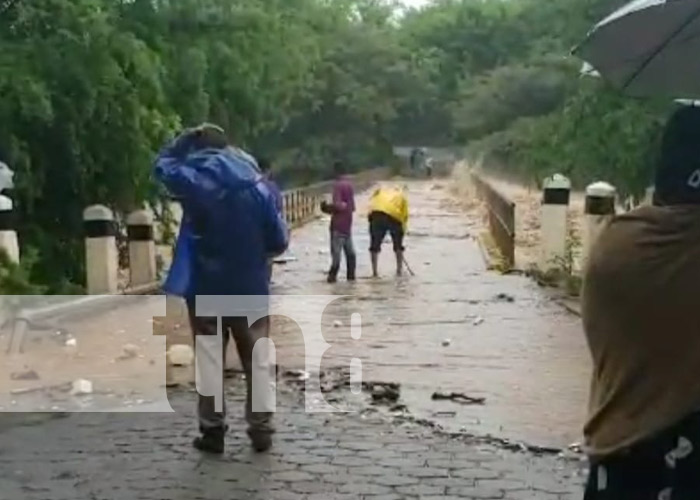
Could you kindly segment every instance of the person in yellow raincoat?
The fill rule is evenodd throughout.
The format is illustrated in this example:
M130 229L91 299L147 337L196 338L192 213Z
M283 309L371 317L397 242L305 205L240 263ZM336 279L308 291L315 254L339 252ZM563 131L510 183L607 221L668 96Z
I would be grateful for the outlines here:
M373 277L378 277L378 258L383 240L388 232L391 237L396 258L396 275L401 277L403 266L403 253L405 249L403 245L403 239L407 229L408 215L408 200L405 192L406 188L392 187L380 187L370 196L369 211L370 252Z

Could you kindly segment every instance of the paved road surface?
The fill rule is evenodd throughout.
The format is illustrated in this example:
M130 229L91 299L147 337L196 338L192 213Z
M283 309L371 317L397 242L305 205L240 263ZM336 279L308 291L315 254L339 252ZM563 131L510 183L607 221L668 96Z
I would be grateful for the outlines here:
M349 294L350 298L329 309L324 335L334 346L333 357L326 360L326 367L348 363L353 356L362 358L365 379L402 382L402 395L411 409L428 418L436 411L458 411L456 416L440 423L478 433L489 433L545 445L565 446L579 439L586 403L590 366L579 319L567 313L527 278L486 272L479 248L472 236L478 233L478 218L463 214L444 184L429 182L409 182L410 218L406 256L416 275L396 280L390 244L385 242L380 264L381 280L370 280L365 200L360 199L354 234L359 257L359 282L326 285L323 273L328 266L326 220L311 224L296 232L291 253L299 259L275 270L276 294ZM275 336L281 364L303 367L303 337L292 324ZM439 390L486 397L486 405L465 407L451 403L437 404L429 400L433 391ZM352 312L362 313L362 341L353 341L348 328L332 328L331 323L338 318L347 326ZM447 348L442 345L445 340L451 341Z
M296 231L290 253L298 259L275 269L275 294L348 295L330 306L323 319L325 339L334 349L324 359L323 368L347 367L353 357L362 359L364 380L401 382L401 400L413 415L437 421L448 429L493 435L540 445L564 446L579 437L590 369L578 319L565 313L528 279L487 273L472 234L477 232L477 220L461 212L444 183L410 182L411 218L406 255L417 276L393 278L393 260L387 244L380 263L383 279L369 280L368 239L362 198L355 228L360 267L358 283L326 285L323 274L328 264L327 221L320 220ZM303 414L296 393L287 391L278 396L280 433L272 456L256 458L248 452L238 415L231 415L233 430L226 459L204 460L188 446L196 428L192 419L192 392L171 395L176 414L77 414L58 419L34 415L0 415L0 499L83 499L355 498L464 498L547 499L580 497L580 463L455 441L423 427L400 426L369 414ZM119 368L120 377L98 377L97 390L109 387L112 399L145 397L134 393L134 381L153 384L162 361L162 336L153 344L139 326L137 334L117 323L151 326L141 305L114 312L109 322L91 318L75 326L80 345L85 347L78 358L45 340L30 359L44 381L70 377L87 365L97 377L100 363ZM304 368L304 342L298 327L288 320L278 320L274 333L278 362L287 368ZM429 400L437 389L487 398L483 407ZM188 338L184 319L172 314L166 321L156 320L156 330L168 330L179 324L169 343ZM122 342L141 342L143 353L134 359L115 361ZM41 359L53 353L73 368L46 374ZM361 313L361 339L352 339L349 327L352 313ZM17 426L17 421L39 421L34 427ZM117 391L125 378L129 379L128 392Z
M335 414L304 414L291 393L282 395L283 406L277 416L278 428L275 447L269 455L254 455L249 448L242 428L240 411L234 412L227 452L223 458L205 458L190 448L193 429L191 414L193 393L177 393L170 396L177 414L76 414L35 426L16 428L0 433L0 498L4 500L304 500L495 499L518 500L565 500L580 498L582 476L579 464L550 457L536 457L467 444L434 435L416 427L397 427L371 416ZM231 398L231 407L240 410L242 389L238 383Z

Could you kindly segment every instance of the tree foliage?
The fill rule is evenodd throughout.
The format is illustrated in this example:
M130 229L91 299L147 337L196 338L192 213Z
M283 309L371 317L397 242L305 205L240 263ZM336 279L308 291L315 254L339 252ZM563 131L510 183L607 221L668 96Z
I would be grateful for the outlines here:
M389 0L34 0L0 2L0 159L16 170L14 199L17 206L23 252L36 251L37 259L29 271L33 280L57 287L83 281L82 209L91 204L102 202L121 214L163 198L150 176L151 160L164 141L185 126L211 120L226 128L238 144L273 159L282 184L304 183L328 176L331 159L342 158L354 169L389 162L393 145L469 145L510 171L531 178L556 170L566 172L579 184L603 177L630 191L644 186L650 163L649 148L657 134L667 106L628 100L593 80L578 77L579 63L567 54L592 24L622 3L618 0L437 0L423 9L405 9L400 2Z

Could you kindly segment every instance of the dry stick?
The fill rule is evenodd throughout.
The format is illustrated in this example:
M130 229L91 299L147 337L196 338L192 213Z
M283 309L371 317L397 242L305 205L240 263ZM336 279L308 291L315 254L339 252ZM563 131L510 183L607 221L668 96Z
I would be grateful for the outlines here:
M453 392L447 394L438 392L434 392L431 398L433 400L450 400L459 403L464 404L468 404L483 405L485 402L485 398L481 397L474 397L468 396L462 393L457 393Z
M415 274L409 265L404 255L403 260L403 262L407 269L411 275L411 276L415 276Z

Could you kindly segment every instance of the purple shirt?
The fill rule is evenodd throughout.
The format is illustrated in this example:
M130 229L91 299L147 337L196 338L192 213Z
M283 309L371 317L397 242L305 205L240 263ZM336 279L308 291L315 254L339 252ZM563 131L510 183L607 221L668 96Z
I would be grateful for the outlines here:
M355 209L354 194L353 186L347 177L341 176L335 182L333 188L333 204L336 210L331 219L331 230L346 235L351 235L353 213Z

